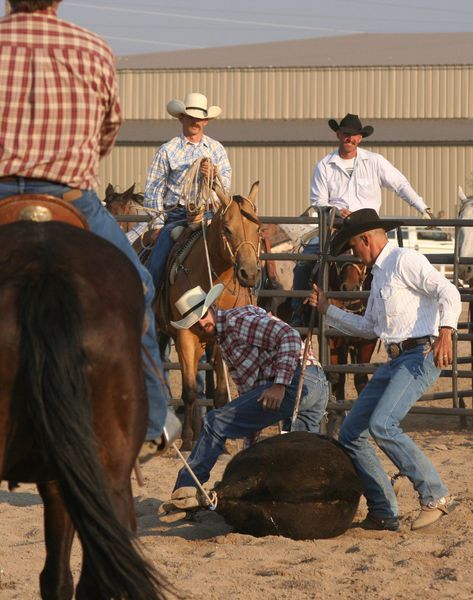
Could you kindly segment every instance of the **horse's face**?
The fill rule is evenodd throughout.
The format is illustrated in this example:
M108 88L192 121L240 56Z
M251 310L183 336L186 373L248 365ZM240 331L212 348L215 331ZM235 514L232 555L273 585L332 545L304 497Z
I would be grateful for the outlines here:
M356 263L345 263L341 268L339 274L339 283L340 291L362 291L367 268L364 265Z
M131 215L146 214L142 207L143 201L143 195L134 192L134 188L135 184L123 192L115 191L114 187L110 183L106 189L104 202L107 209L113 216L124 215ZM119 224L121 229L126 233L130 228L134 226L134 223L120 222Z
M346 262L340 265L333 263L330 268L329 273L329 288L333 291L356 292L370 289L369 283L367 277L368 271L366 267L360 263ZM341 307L350 312L361 313L364 309L366 305L365 301L361 299L348 299L344 300L331 300L334 304Z
M473 257L473 228L469 227L461 227L459 230L459 257ZM473 197L462 197L462 204L458 216L459 219L468 220L473 219ZM459 265L458 274L459 274L459 278L468 283L473 282L473 265Z
M260 271L259 255L260 249L260 229L261 225L257 217L255 199L257 190L254 185L248 197L234 196L226 203L221 212L221 232L225 247L231 258L238 281L244 287L254 287L257 283Z

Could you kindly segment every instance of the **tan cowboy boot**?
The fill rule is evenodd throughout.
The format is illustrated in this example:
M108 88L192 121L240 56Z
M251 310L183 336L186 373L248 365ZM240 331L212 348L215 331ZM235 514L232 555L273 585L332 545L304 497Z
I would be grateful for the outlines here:
M441 518L442 516L447 515L452 511L456 504L451 496L447 496L440 499L435 502L424 505L421 504L421 510L418 517L413 522L411 526L411 530L417 530L431 525Z

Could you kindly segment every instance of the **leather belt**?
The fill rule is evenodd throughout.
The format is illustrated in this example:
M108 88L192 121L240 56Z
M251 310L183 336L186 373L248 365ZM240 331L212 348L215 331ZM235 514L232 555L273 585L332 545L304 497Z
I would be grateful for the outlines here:
M76 188L72 188L61 196L64 201L71 202L81 197L83 193L80 189ZM0 183L16 183L20 177L17 176L7 176L3 177L0 177ZM30 179L29 177L24 179Z
M391 359L399 357L402 352L413 349L420 345L431 344L431 336L423 336L425 337L411 338L402 341L398 343L391 343L387 344L386 348L388 355Z

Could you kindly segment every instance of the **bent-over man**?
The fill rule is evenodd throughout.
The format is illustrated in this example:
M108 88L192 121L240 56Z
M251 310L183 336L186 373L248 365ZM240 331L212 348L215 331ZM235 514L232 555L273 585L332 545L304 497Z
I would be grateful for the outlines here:
M373 280L365 314L360 316L328 304L325 294L315 286L309 300L310 304L327 315L327 323L346 334L370 338L379 337L384 343L390 359L386 364L378 368L360 395L340 429L339 441L351 457L362 482L368 506L367 527L397 531L399 527L399 515L397 502L393 487L368 439L370 435L403 475L410 479L419 496L421 511L412 524L412 529L419 529L432 524L449 511L453 501L447 488L432 463L401 428L400 423L417 400L438 378L442 369L448 366L452 359L452 331L456 328L461 309L461 302L458 290L420 253L410 249L400 248L387 240L386 231L399 226L402 222L390 220L380 220L375 210L371 208L356 211L344 219L342 228L334 237L331 244L332 255L338 255L349 247L364 264L372 269Z
M292 416L301 372L302 341L298 332L284 322L269 315L263 309L250 305L222 311L213 305L225 287L221 284L216 284L207 294L198 286L185 293L176 303L176 307L183 316L181 320L171 323L174 327L186 329L192 328L202 341L216 341L240 395L222 408L210 411L204 419L202 431L188 462L201 483L208 481L210 472L224 448L226 439L244 438L262 429ZM294 424L293 430L318 432L328 399L328 386L323 369L311 354L304 373L300 412ZM199 505L195 484L187 469L183 468L178 475L171 501L176 508L191 508Z

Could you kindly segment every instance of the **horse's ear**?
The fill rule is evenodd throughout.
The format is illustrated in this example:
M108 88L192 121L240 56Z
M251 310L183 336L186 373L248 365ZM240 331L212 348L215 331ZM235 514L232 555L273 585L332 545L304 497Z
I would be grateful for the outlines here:
M228 206L229 202L230 203L231 199L226 193L224 189L217 183L214 187L214 191L224 207Z
M466 201L467 199L467 197L463 190L461 186L458 186L458 196L462 203Z
M105 203L108 203L110 199L110 198L114 193L114 188L112 184L110 183L109 183L106 188L105 193Z
M133 183L133 185L123 193L123 198L125 198L132 197L134 193L135 183Z
M259 188L259 181L255 181L252 185L249 194L249 199L254 203L256 203L256 198Z

